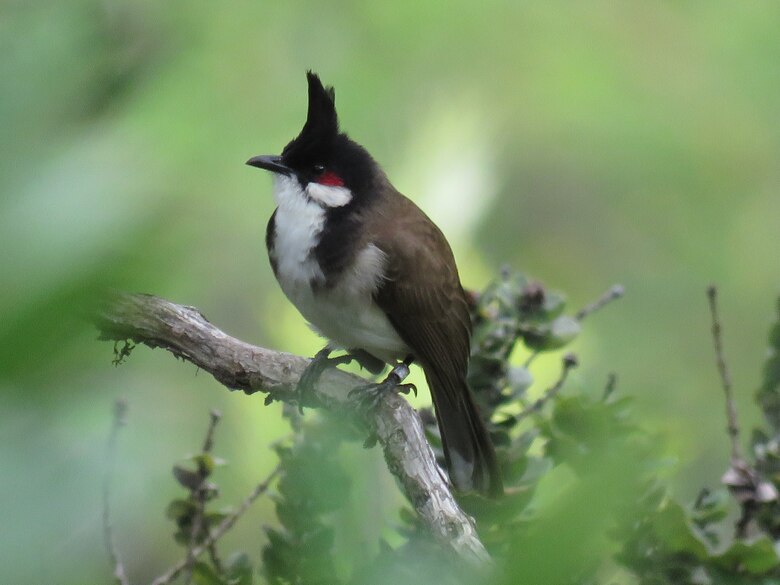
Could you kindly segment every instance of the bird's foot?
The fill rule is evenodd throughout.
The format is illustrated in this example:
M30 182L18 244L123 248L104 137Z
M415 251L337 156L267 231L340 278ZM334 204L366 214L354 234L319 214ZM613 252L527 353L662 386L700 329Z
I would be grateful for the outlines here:
M303 413L303 404L308 394L313 391L314 387L318 382L324 371L330 368L334 368L340 365L350 363L355 358L349 354L332 358L329 357L333 350L328 345L315 355L302 374L297 385L296 389L298 396L298 409L301 414Z
M404 384L402 382L409 374L409 366L405 363L398 363L383 381L359 386L351 390L348 394L349 398L354 398L358 400L362 408L366 411L375 410L379 405L384 397L389 393L397 393L408 394L412 391L417 397L417 390L415 385L410 383Z

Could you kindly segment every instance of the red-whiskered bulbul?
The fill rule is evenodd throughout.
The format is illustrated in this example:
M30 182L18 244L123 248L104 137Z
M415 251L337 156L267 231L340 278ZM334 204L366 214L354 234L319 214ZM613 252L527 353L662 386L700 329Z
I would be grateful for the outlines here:
M255 156L246 163L273 172L276 209L267 225L266 242L271 265L284 293L316 331L330 341L319 357L336 347L360 352L388 364L418 362L423 368L431 393L451 480L457 489L498 495L503 489L493 447L466 382L471 326L469 309L450 246L440 230L415 204L397 191L368 152L339 129L333 87L324 87L316 74L308 72L308 116L301 133L286 146L280 156Z

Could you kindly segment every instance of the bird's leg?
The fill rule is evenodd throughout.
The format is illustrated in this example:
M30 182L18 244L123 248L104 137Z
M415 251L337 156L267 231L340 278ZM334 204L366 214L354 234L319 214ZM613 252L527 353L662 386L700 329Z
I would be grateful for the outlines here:
M324 371L329 368L343 364L347 364L356 359L353 355L348 354L334 358L329 357L334 350L330 345L326 345L324 348L317 352L302 374L297 385L298 401L298 409L301 414L303 413L303 403L307 394L312 391Z
M380 374L386 368L386 363L362 349L349 349L348 352L360 366L363 369L374 375Z
M399 392L403 394L408 394L412 392L417 396L417 390L415 384L402 384L403 380L409 375L409 367L412 363L414 358L411 355L406 357L403 361L397 364L383 381L359 386L353 389L349 393L349 397L353 398L357 396L363 407L370 410L375 409L379 404L382 398L389 392Z

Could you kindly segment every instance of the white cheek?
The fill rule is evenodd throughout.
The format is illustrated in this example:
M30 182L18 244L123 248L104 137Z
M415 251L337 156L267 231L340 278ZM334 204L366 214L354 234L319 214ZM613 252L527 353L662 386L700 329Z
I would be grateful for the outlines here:
M342 186L332 186L311 182L306 187L306 193L314 200L328 207L341 207L346 205L352 200L352 194L350 190Z

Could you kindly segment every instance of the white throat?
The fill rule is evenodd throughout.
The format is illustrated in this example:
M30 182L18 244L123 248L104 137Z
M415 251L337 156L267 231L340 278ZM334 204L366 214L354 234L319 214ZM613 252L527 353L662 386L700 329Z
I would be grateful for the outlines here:
M275 174L273 194L278 207L276 214L276 234L274 255L277 262L280 277L297 282L309 282L313 280L322 280L324 276L317 262L312 258L311 253L318 243L325 223L327 209L346 205L352 198L351 191L344 187L332 186L310 183L303 188L296 177Z
M321 205L305 194L296 178L277 174L274 183L273 195L278 207L275 218L275 233L274 256L277 261L279 276L290 281L305 282L322 279L323 275L318 264L311 257L310 253L319 241L326 217L326 209Z

